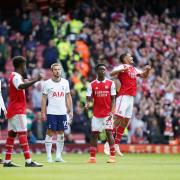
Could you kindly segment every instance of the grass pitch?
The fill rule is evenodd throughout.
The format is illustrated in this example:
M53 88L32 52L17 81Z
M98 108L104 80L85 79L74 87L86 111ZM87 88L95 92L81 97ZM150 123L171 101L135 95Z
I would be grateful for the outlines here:
M149 154L127 154L123 157L117 157L117 164L107 164L106 161L108 157L102 154L97 155L97 164L87 164L86 162L89 156L88 154L66 154L62 157L68 162L66 163L46 163L46 154L36 155L32 154L33 160L44 164L44 167L40 168L28 168L24 167L24 162L23 155L17 154L19 155L13 155L13 161L23 166L22 167L16 168L4 168L0 164L0 180L180 180L180 154L175 155Z

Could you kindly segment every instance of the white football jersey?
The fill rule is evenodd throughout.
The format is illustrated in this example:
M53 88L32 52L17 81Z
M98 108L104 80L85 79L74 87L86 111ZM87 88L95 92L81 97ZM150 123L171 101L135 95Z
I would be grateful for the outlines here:
M47 109L47 114L56 115L63 115L67 114L66 101L66 94L70 92L69 83L66 79L62 78L61 79L59 82L56 82L51 79L48 80L44 82L43 89L42 93L46 95L47 95L48 102Z
M4 103L4 101L2 97L1 90L1 80L0 83L0 116L1 114L1 108L3 111L6 110Z

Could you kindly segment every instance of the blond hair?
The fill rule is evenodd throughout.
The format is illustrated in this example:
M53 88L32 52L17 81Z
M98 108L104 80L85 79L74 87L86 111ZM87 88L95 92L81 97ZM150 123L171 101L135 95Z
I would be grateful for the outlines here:
M54 66L59 66L61 69L61 64L59 63L53 63L50 68L52 71Z

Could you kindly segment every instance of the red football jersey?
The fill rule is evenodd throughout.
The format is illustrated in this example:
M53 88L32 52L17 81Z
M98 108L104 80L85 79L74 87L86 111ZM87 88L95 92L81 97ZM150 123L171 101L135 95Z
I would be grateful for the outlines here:
M13 117L14 115L21 114L26 114L26 102L25 91L23 90L17 89L17 87L15 87L15 83L18 87L18 84L23 83L21 75L15 72L12 72L9 78L9 101L7 109L7 118L9 119Z
M100 118L107 117L111 111L111 96L112 96L116 95L116 91L114 82L108 79L106 79L103 81L98 81L97 79L90 83L87 89L87 96L92 96L93 100L94 100L93 111L93 115L98 118Z
M130 65L121 65L118 67L116 68L124 68L124 66L127 66L128 67L128 71L124 72L120 72L118 75L118 79L119 79L121 83L121 87L118 93L118 96L123 95L136 96L137 83L137 79L138 75L142 73L143 72L134 67Z

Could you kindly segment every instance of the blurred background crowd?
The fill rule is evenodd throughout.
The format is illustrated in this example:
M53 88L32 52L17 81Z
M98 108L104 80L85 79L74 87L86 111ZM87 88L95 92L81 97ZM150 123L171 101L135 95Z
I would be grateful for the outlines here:
M9 73L13 70L11 58L17 55L24 55L27 59L27 78L34 78L38 72L44 73L44 80L37 84L32 88L27 91L27 99L28 103L27 110L29 137L29 142L34 143L38 140L43 140L45 132L45 123L41 119L40 113L41 101L41 93L43 81L50 77L50 73L49 69L51 64L57 62L61 63L64 70L62 75L69 80L70 84L74 107L74 119L69 131L68 130L66 142L73 142L73 134L83 134L85 138L85 142L89 142L90 136L90 120L93 112L84 110L87 83L95 78L95 66L98 62L106 64L108 72L115 66L119 64L119 56L126 51L133 55L135 66L141 69L147 64L152 65L152 70L150 78L143 80L138 79L138 92L135 100L134 113L126 133L126 137L123 142L127 143L142 144L150 143L157 144L162 143L167 144L169 143L178 144L180 137L180 7L179 1L157 0L131 0L127 1L123 0L81 0L77 1L55 0L27 0L22 2L22 8L18 8L6 13L1 9L0 14L0 79L2 83L2 94L6 104L8 101L8 86L7 82ZM1 130L5 131L7 127L7 123L2 116L0 120ZM105 139L102 134L101 140Z

